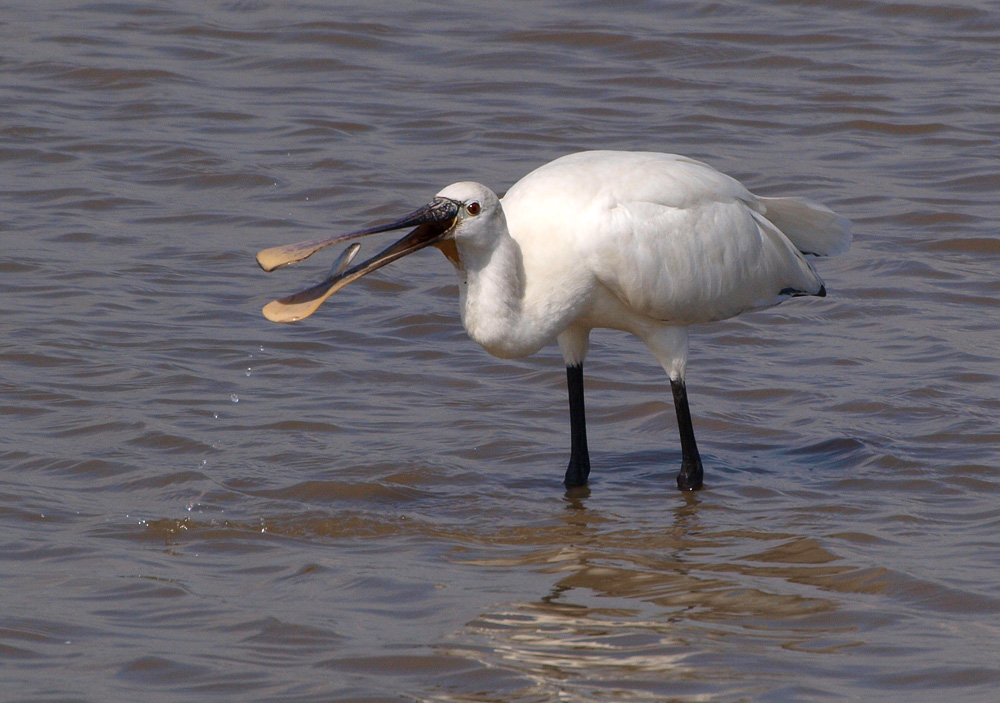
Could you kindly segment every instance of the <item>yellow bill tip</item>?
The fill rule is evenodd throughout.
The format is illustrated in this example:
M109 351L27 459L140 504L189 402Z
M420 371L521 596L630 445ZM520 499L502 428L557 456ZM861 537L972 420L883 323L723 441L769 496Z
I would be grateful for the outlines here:
M311 301L308 303L288 304L276 299L262 309L263 316L270 321L280 323L286 323L298 321L311 315L317 309L322 301Z

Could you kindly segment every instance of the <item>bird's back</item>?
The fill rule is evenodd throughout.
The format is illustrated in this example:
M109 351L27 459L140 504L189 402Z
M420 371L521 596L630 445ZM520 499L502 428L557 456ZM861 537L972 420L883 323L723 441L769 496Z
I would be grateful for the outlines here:
M561 259L570 280L591 276L637 314L674 324L688 324L728 318L747 310L771 306L793 294L818 294L824 285L795 245L767 216L768 208L807 235L816 229L809 220L813 207L828 229L812 237L814 247L837 248L823 243L844 238L844 221L825 208L796 199L758 199L737 181L700 162L681 156L648 152L591 151L568 155L534 170L512 186L502 201L511 234L521 245L529 282L532 268L545 262L541 276L551 275L552 258Z

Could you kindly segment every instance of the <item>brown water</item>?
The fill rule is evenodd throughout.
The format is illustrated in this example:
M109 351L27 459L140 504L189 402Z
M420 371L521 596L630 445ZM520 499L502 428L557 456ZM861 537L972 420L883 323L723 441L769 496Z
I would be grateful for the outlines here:
M997 360L1000 284L1000 6L994 3L784 1L767 3L289 3L184 1L169 3L14 2L0 9L0 415L0 699L24 701L994 701L1000 684L1000 364ZM655 149L701 157L763 194L801 194L829 204L857 224L852 252L817 264L831 294L695 330L687 379L708 482L696 496L673 489L680 454L667 382L643 345L621 334L596 334L588 366L592 488L568 497L561 486L569 442L563 366L556 348L515 363L490 359L460 329L452 267L433 250L410 257L342 292L299 325L273 326L258 313L264 302L318 280L330 256L266 276L252 262L258 248L332 233L411 210L452 180L478 179L501 191L534 166L579 148Z

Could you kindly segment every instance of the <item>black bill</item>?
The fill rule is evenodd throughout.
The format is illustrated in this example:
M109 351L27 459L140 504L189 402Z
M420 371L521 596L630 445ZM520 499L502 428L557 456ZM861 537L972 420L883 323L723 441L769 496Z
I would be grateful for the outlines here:
M263 270L269 272L302 260L325 248L339 243L374 234L427 224L454 220L458 212L458 205L449 199L435 198L431 203L398 220L382 225L378 225L354 232L318 240L313 240L275 247L260 251L255 258Z
M413 252L443 240L453 228L459 212L459 205L450 199L435 198L432 202L397 221L347 234L325 239L299 243L265 250L257 254L257 261L266 272L301 260L326 247L342 242L369 235L409 227L416 227L410 233L371 258L351 268L336 267L334 274L315 286L267 304L263 310L264 316L273 322L289 322L299 320L311 315L333 293L361 277Z

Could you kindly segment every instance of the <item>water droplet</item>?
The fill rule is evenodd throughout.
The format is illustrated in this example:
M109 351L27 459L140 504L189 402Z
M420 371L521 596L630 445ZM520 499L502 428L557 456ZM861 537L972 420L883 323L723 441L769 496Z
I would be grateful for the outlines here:
M230 397L231 402L234 403L238 403L240 399L236 393L232 393Z

